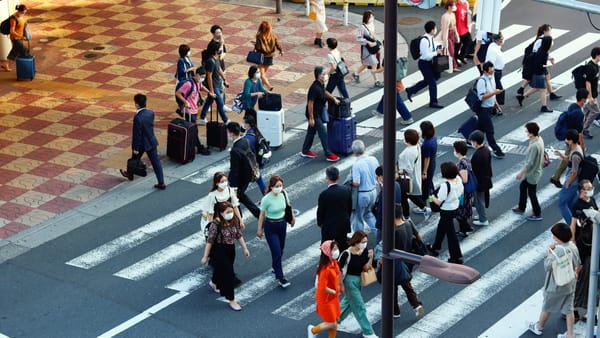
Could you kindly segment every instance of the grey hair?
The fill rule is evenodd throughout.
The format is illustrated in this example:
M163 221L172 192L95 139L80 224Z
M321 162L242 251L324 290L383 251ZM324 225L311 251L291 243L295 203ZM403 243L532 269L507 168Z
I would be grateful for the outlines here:
M352 152L356 154L363 154L365 151L365 145L363 141L361 140L354 140L351 147L352 148Z

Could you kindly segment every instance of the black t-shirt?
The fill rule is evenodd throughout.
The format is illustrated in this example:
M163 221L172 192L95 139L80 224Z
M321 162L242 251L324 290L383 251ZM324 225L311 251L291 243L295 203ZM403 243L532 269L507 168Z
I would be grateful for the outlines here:
M313 101L313 115L315 119L318 118L320 119L323 108L324 109L326 102L325 89L324 85L317 80L315 80L309 89L307 97L307 101ZM307 105L305 113L308 119L308 105Z
M214 56L212 56L207 60L206 61L204 66L207 73L212 72L212 75L213 87L218 89L222 88L222 79L219 70L221 69L220 67L220 63L216 60ZM208 83L206 78L203 84L203 85L208 88Z
M583 228L578 225L575 228L575 242L579 252L581 259L591 256L591 234L592 228L588 225ZM572 210L573 212L578 211L589 209L598 210L598 208L595 200L592 196L589 202L584 201L580 197L573 206Z
M591 85L592 97L597 99L598 95L598 82L600 74L600 69L597 64L596 64L591 61L586 65L585 71L586 81L590 81Z
M351 254L350 262L349 262L347 270L347 275L360 276L363 270L363 266L369 261L368 253L368 249L364 249L361 255L357 255ZM347 253L342 253L340 256L339 265L342 270L345 265L348 258Z

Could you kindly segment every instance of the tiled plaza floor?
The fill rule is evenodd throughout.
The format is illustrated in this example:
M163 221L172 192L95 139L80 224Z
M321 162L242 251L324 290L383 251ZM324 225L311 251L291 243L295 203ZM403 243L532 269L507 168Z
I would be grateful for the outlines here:
M207 1L150 1L132 0L98 1L34 0L28 2L33 53L36 57L38 73L33 81L16 81L14 72L0 74L0 239L13 235L98 196L124 182L113 159L121 159L130 147L131 120L134 109L132 95L141 92L149 96L149 108L155 110L157 134L161 134L175 114L173 97L175 64L178 58L177 48L182 42L191 45L195 63L200 63L200 53L210 38L209 27L214 24L222 25L228 52L226 58L230 99L240 91L249 65L245 60L261 20L271 21L284 49L284 56L277 58L268 75L276 92L284 93L284 106L289 108L304 102L314 66L326 63L327 50L313 47L313 23L301 13L287 13L276 15L273 8L243 6ZM344 26L329 18L330 36L338 38L339 47L351 67L359 59L354 26ZM164 155L166 144L163 139L158 152ZM232 118L239 121L240 117L233 113ZM162 157L163 163L168 164L169 159Z

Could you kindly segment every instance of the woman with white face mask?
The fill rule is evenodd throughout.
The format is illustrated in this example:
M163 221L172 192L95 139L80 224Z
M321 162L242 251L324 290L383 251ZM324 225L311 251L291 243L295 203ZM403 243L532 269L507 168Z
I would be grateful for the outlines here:
M245 113L244 116L248 116L249 115L253 117L256 122L257 114L255 108L258 99L262 97L269 92L263 85L261 78L261 73L256 65L250 65L248 72L248 77L245 81L243 86L242 97L242 107Z
M233 267L235 258L235 241L237 240L240 244L246 257L251 257L242 234L242 230L239 224L239 220L235 215L231 203L227 202L221 202L216 204L215 209L216 216L214 221L210 223L207 233L207 240L201 264L204 265L208 263L210 256L210 265L214 268L212 280L208 283L211 288L229 301L230 308L235 311L240 311L241 307L236 301L234 296L235 276Z
M361 292L362 288L361 283L361 272L367 271L372 267L373 253L372 249L367 250L368 239L367 235L364 231L358 230L353 235L349 241L349 248L339 255L339 265L343 275L343 282L345 295L341 302L341 315L338 322L342 321L352 312L362 330L363 337L368 338L377 338L371 325L366 315L366 309Z
M367 46L371 48L377 46L378 39L376 37L374 21L374 11L368 10L363 13L362 22L357 31L357 41L361 47L361 66L352 75L353 79L358 83L360 82L360 75L365 69L369 69L374 80L374 87L383 87L383 82L379 80L377 74L383 71L380 62L380 51L373 53L369 52Z
M290 284L283 274L282 263L282 256L285 245L287 224L285 217L285 209L289 201L286 193L283 189L283 180L281 176L275 174L270 177L266 195L261 199L260 212L258 222L257 237L262 240L263 234L263 229L272 257L272 268L280 286L286 289Z
M239 207L239 200L234 190L232 190L228 183L228 179L226 174L222 172L216 172L213 177L213 185L206 199L206 203L204 209L209 222L213 220L214 210L217 203L226 201L231 203L233 209L236 217L240 220L241 229L244 230L245 226Z
M177 69L175 75L177 82L183 81L191 78L196 71L197 67L195 67L191 59L191 52L190 47L186 44L181 44L178 49L178 52L180 57L177 63Z
M455 57L455 44L459 42L460 40L458 33L455 13L457 9L456 5L454 0L450 0L445 3L446 12L441 16L441 26L440 31L441 35L441 39L444 55L449 55L452 59L453 72L460 72L459 66Z
M321 253L316 272L317 277L315 286L316 310L317 314L323 319L323 322L315 326L309 324L307 328L308 337L315 337L319 332L328 331L330 337L335 336L337 329L337 320L341 314L339 298L340 293L343 292L343 286L341 282L340 270L338 264L337 259L340 253L337 243L331 240L325 240L320 247Z

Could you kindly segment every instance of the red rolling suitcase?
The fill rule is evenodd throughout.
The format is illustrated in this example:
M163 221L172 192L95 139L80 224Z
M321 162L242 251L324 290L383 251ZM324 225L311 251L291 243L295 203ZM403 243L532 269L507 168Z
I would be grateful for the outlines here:
M352 152L352 143L356 138L356 120L353 116L348 118L334 119L327 123L328 145L331 152L344 155Z
M197 134L197 128L196 124L179 118L176 118L170 122L168 126L167 145L167 156L183 164L194 161L196 152L195 142Z
M213 110L211 106L210 120L206 125L206 131L207 147L214 147L219 148L220 151L224 150L227 146L228 142L226 123L218 121L218 112L217 115L217 120L213 121L212 116L212 112Z

